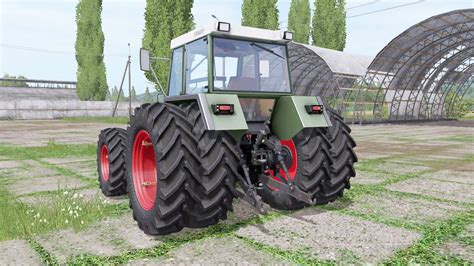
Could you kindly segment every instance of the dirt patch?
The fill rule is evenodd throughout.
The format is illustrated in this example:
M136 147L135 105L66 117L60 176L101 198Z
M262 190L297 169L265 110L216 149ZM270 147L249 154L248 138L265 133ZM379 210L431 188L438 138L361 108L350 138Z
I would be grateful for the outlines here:
M420 237L420 234L399 228L394 228L368 221L361 220L350 216L342 215L329 212L322 212L314 208L310 208L285 217L279 218L261 225L249 226L238 230L237 234L269 245L278 247L282 249L297 250L306 249L309 254L325 260L333 260L337 258L341 249L350 251L365 261L376 262L393 255L396 250L409 246Z
M30 160L17 161L22 164L17 168L0 169L0 175L13 179L20 179L36 177L53 176L60 174L53 169L47 168L36 161Z
M427 166L398 163L388 162L384 162L379 164L374 165L374 171L383 173L404 174L413 174L418 173L424 171L430 170L431 168Z
M97 232L92 232L88 231L78 232L77 233L72 230L61 230L45 235L37 237L36 240L51 254L61 263L65 263L68 258L81 254L89 254L107 256L117 255L120 251L113 245L103 240Z
M422 177L426 177L432 179L443 181L445 181L461 183L472 185L474 186L474 180L473 173L466 172L460 171L452 171L442 170L444 171L439 171L432 173L422 175Z
M16 161L0 161L0 170L3 169L7 169L20 167L23 165L20 162Z
M269 254L265 253L247 245L236 237L224 237L222 238L214 238L197 241L184 245L177 249L172 251L166 259L165 258L156 260L143 260L130 263L130 265L290 265L289 262L282 261L273 257Z
M441 247L437 249L442 253L448 255L453 255L461 257L461 258L474 264L474 248L471 246L464 245L460 243L453 241L449 241L441 246Z
M77 179L69 177L59 176L55 176L49 177L43 177L24 179L20 179L16 180L10 184L7 188L10 192L17 196L29 194L34 192L55 191L59 189L73 189L82 187L88 185Z
M129 200L127 195L116 197L105 197L100 190L101 189L78 189L73 192L81 195L84 199L89 200L93 199L97 197L99 200L105 204L115 205L120 204L128 204ZM32 205L49 203L51 201L51 197L47 195L35 195L31 196L22 196L18 197L18 200L26 204Z
M456 170L470 172L474 172L474 162L468 162L470 163L463 164L456 167L453 169Z
M221 221L221 223L228 224L233 224L237 222L241 222L251 218L258 217L259 215L255 208L248 203L243 201L239 199L235 199L237 200L234 200L233 205L234 211L232 212L228 212L228 219L224 221Z
M9 240L0 242L0 265L42 265L41 261L36 253L25 240Z
M390 185L387 188L391 190L405 192L422 195L426 195L431 196L437 198L469 203L474 203L474 194L472 193L474 186L466 184L460 183L448 182L436 180L428 178L414 178Z
M445 203L433 202L417 199L399 196L385 193L377 195L371 195L358 198L355 202L348 207L348 209L364 214L384 217L413 224L425 224L440 219L447 219L456 212L464 210L465 209Z
M384 173L370 172L361 170L357 170L356 173L356 177L350 179L352 185L353 184L364 184L368 185L379 184L390 178L396 177L392 174Z
M56 158L48 158L42 159L42 160L52 164L58 165L61 164L68 164L73 163L86 162L95 161L96 158L92 156L93 157L89 156L85 157L74 157Z

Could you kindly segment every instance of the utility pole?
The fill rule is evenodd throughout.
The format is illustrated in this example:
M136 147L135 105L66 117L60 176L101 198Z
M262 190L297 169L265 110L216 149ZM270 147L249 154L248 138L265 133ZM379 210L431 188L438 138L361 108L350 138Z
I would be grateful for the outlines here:
M128 59L128 67L129 85L129 118L131 118L132 114L132 102L131 85L131 62L130 47L130 43L128 43L129 52Z
M131 66L131 62L130 47L130 43L128 43L129 51L128 59L127 60L125 69L123 75L119 90L117 99L113 110L112 117L115 117L116 112L120 98L121 93L123 90L123 84L125 80L127 72L128 70L129 86L129 119L131 116Z

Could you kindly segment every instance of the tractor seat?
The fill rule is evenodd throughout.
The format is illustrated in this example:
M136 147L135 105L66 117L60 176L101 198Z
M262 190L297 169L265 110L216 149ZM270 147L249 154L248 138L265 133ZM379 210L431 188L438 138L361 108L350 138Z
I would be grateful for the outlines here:
M256 78L246 77L231 77L227 86L227 90L240 91L257 91L259 87L258 81Z

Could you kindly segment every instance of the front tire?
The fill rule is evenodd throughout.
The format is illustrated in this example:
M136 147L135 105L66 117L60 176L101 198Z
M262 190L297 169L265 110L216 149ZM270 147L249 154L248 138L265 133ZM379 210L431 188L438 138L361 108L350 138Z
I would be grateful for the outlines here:
M129 139L126 158L128 175L128 181L130 185L130 205L133 210L133 216L137 221L139 228L147 234L154 235L162 235L180 231L184 226L186 202L186 192L187 180L192 164L195 144L191 132L191 126L187 121L183 112L179 107L164 103L157 103L153 104L145 104L135 110L135 114L131 121L128 131Z
M97 156L98 178L101 190L105 196L119 196L127 193L125 160L125 147L127 140L127 131L120 128L108 128L100 131L97 150Z

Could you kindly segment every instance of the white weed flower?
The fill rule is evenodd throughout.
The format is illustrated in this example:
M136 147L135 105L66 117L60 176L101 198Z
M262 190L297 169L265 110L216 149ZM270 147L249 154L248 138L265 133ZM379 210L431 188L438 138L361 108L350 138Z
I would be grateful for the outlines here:
M73 198L77 198L78 196L77 192L76 194L75 192L73 195Z
M67 195L68 193L68 191L64 191L64 193L62 194Z
M83 226L84 223L81 219L81 223Z
M65 222L67 225L69 221L66 219Z

